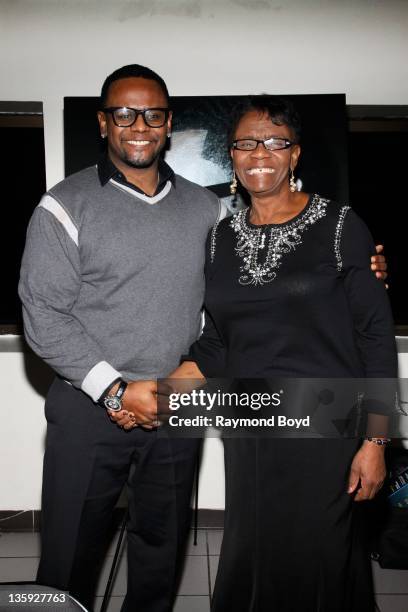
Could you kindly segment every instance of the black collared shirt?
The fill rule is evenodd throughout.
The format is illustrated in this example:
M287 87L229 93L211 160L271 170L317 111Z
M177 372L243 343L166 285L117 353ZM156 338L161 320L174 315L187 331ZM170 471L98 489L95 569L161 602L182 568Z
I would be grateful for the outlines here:
M126 178L113 163L107 153L99 159L97 166L99 179L102 186L106 185L110 179L113 179L119 183L131 188L137 192L146 195L150 195L152 194L147 194L141 189L132 183L129 183ZM159 179L158 183L154 196L160 193L169 179L174 185L174 172L166 162L160 157L158 166L159 174Z

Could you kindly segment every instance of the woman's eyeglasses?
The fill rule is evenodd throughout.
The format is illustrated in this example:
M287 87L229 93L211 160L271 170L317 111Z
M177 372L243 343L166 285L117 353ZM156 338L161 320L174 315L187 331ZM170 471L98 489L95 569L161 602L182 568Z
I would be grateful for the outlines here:
M263 145L266 150L273 151L286 149L296 143L283 138L279 138L273 137L265 140L249 139L239 139L232 142L232 147L238 150L245 151L252 151L256 149L260 143Z

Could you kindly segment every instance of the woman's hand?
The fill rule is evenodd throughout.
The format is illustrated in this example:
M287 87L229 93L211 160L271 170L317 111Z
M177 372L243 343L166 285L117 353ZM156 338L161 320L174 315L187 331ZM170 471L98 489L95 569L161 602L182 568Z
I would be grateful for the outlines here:
M355 455L350 469L349 484L347 492L350 494L357 492L353 501L360 501L373 499L382 486L386 476L386 470L384 458L384 452L385 446L381 446L366 440Z
M382 254L384 249L383 245L376 245L376 255L371 256L371 268L373 272L375 272L377 278L381 279L381 280L385 281L388 275L387 272L387 266L386 257ZM385 286L388 288L388 285Z
M195 362L191 361L184 361L180 366L170 373L165 381L171 388L173 392L184 393L189 393L193 390L205 385L206 380L203 374L200 370Z

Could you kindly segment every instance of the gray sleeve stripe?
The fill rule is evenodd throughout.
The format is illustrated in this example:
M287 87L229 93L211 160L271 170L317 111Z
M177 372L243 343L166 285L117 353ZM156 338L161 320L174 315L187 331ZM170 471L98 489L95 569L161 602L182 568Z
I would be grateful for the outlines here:
M57 200L50 196L51 195L45 194L41 200L38 206L43 208L49 211L62 225L77 247L79 243L78 238L78 231L69 215Z

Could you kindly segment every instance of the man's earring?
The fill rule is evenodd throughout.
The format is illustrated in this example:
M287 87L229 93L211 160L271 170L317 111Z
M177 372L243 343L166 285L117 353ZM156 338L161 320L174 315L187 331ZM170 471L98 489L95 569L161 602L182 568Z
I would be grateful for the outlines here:
M233 172L233 177L230 186L230 191L231 195L235 195L237 191L237 181L235 173L235 169Z
M294 172L292 168L291 167L290 174L289 184L290 186L290 190L293 194L297 189L297 187L294 175Z
M102 139L106 138L106 133L102 133L101 136Z
M172 134L170 133L172 132L168 132L167 134L167 138L170 138Z

